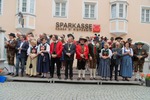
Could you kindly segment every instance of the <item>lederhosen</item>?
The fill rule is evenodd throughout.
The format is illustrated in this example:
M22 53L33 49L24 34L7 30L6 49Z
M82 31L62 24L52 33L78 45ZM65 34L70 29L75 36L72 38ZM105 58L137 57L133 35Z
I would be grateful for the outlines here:
M144 62L141 58L140 61L137 57L138 60L134 61L134 65L135 67L134 71L137 72L137 71L142 72L143 72L143 68ZM144 53L143 49L137 49L138 56L142 56L145 52Z
M90 61L90 66L89 67L93 69L95 69L97 64L97 49L96 45L92 45L92 51L93 53L92 60L88 60ZM90 56L91 56L91 55L90 54Z

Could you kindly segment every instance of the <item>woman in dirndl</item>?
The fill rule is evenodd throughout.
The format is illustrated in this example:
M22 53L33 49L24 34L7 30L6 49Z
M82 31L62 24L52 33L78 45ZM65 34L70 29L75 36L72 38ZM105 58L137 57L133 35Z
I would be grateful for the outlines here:
M37 41L33 39L32 41L31 39L30 45L27 51L28 56L27 61L26 70L26 74L30 76L30 77L38 75L37 74L37 69L36 71L37 65L37 45L36 47Z
M110 65L111 61L110 60L112 55L112 51L109 49L109 45L110 44L106 43L105 42L104 47L101 51L100 56L100 63L98 69L98 75L102 77L102 80L106 80L107 82L107 78L110 77Z
M50 56L49 51L50 53L50 47L48 43L47 45L47 39L46 38L42 38L41 41L43 43L39 44L38 49L38 58L37 67L37 71L40 75L41 73L41 78L46 78L48 71L49 73L50 65Z
M131 44L127 42L123 45L126 47L122 48L122 56L123 54L121 65L121 76L123 77L123 81L129 81L129 79L127 79L132 77L132 72L133 68L132 65L132 61L133 51L131 47L130 48Z

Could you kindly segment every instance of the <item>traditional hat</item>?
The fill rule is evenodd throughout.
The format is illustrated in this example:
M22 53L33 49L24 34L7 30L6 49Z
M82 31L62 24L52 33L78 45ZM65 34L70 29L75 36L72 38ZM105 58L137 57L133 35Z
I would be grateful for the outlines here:
M145 44L141 42L137 42L137 43L134 44L136 45L143 45Z
M87 39L85 37L81 36L79 39L79 41L82 40L84 40L86 43Z
M108 38L106 37L104 37L104 40L108 40Z
M74 34L68 34L67 37L72 37L74 39L76 38L72 35Z
M114 37L111 37L110 40L114 40Z
M132 39L130 38L128 38L127 41L132 41Z
M116 37L115 40L121 39L122 40L124 38L118 37Z
M13 36L15 38L16 37L14 33L10 33L9 36Z

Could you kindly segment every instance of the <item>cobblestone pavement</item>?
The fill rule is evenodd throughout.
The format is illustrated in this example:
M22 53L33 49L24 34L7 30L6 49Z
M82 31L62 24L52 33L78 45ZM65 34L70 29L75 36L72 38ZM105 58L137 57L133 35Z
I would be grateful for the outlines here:
M150 89L149 87L141 86L137 86L129 85L131 86L123 85L92 85L66 84L59 84L41 83L29 83L9 82L5 82L7 83L0 84L0 100L150 100Z

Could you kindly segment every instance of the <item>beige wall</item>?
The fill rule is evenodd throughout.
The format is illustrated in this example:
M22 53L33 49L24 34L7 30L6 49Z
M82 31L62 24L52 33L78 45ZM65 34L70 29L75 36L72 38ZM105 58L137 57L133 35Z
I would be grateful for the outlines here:
M35 13L36 17L35 18L35 29L33 32L37 37L39 33L56 34L67 34L73 32L74 32L76 38L78 39L81 35L86 36L91 36L95 33L90 32L72 31L61 31L55 30L55 23L58 22L62 22L81 23L96 24L100 24L101 26L101 35L103 36L107 36L109 39L111 36L115 36L110 33L110 0L89 0L92 1L98 1L98 18L95 20L91 20L83 19L82 16L82 2L85 0L68 0L69 2L69 4L68 9L69 7L68 17L66 18L59 18L53 17L52 10L52 1L54 0L36 0L36 8ZM128 15L127 19L128 21L127 25L128 27L127 31L128 31L127 35L125 35L121 36L125 39L127 39L129 37L133 38L133 41L142 41L146 43L150 44L150 38L149 40L150 33L149 35L150 29L150 24L145 24L140 22L141 5L150 6L150 1L148 0L127 0L128 4ZM0 15L0 17L1 27L6 30L6 33L15 32L17 32L16 27L16 15L15 17L17 6L17 0L2 0L4 1L3 10L3 15ZM32 18L29 22L29 24L33 25L32 24L34 21ZM122 22L119 27L122 28L123 26Z

